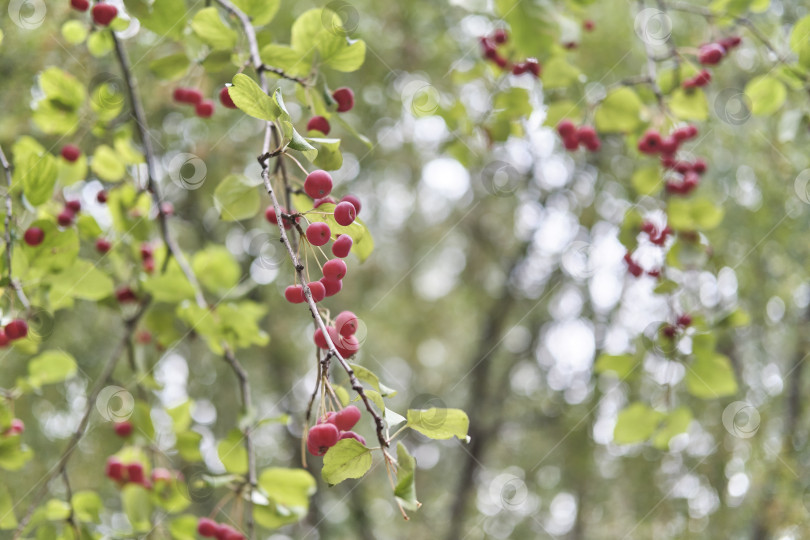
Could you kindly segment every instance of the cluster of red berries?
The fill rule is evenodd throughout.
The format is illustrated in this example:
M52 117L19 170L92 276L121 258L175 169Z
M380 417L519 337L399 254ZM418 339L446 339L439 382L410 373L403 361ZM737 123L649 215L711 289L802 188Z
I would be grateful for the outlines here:
M196 115L202 118L208 118L213 115L215 106L213 100L204 99L202 92L198 89L185 87L177 87L173 93L173 98L177 103L192 105L194 106Z
M361 417L361 412L355 405L350 405L337 412L331 411L309 430L307 440L307 449L312 455L322 456L340 440L352 438L365 445L366 441L362 436L350 430L357 424Z
M730 50L740 45L742 39L738 36L730 36L716 42L705 44L700 47L698 53L698 61L704 65L717 65L727 54Z
M245 540L245 536L235 529L225 524L218 523L211 519L207 518L200 518L198 521L197 532L204 537L214 538L217 540Z
M24 424L22 420L17 418L13 418L10 423L9 427L4 431L2 432L2 436L17 436L23 433L25 428Z
M132 483L139 484L148 489L152 488L152 481L157 479L155 474L161 469L155 469L152 474L152 480L151 479L145 477L143 464L136 462L125 464L116 456L110 456L106 463L105 473L108 478L117 482L121 485L128 483Z
M482 48L483 55L486 59L490 60L502 69L508 69L511 65L511 70L514 75L521 75L525 73L531 73L534 77L539 77L541 73L541 66L536 58L529 58L521 62L516 62L512 63L498 51L498 46L504 44L508 41L508 33L503 29L497 29L489 36L483 36L479 38Z
M327 326L327 333L330 339L342 357L347 358L355 354L359 349L361 345L355 335L358 329L359 321L356 315L349 311L343 311L336 317L334 326ZM328 344L324 335L320 328L314 331L313 340L316 346L324 350L328 350Z
M571 120L563 119L558 124L556 129L562 138L564 146L568 151L576 151L581 144L591 152L595 152L599 150L601 146L601 142L595 130L592 126L581 126L578 128Z
M332 93L332 97L337 105L336 111L339 113L348 111L352 109L354 105L354 93L349 87L342 87L337 89ZM329 122L324 116L314 116L307 122L307 131L317 131L321 133L325 136L329 134L331 127Z
M81 211L81 202L78 200L70 200L65 202L65 205L63 209L57 216L57 221L60 226L65 227L71 226L74 222L78 213Z
M642 231L648 234L651 242L656 245L661 246L665 244L668 237L670 235L674 232L669 226L666 226L660 230L651 222L645 221L642 225Z
M24 338L28 335L28 325L26 321L22 319L15 319L7 323L4 328L0 328L0 347L5 347L12 341Z
M687 125L676 129L669 135L665 137L655 130L648 130L641 138L638 143L639 152L650 155L660 154L662 167L672 170L680 176L676 179L667 180L666 185L667 192L673 194L686 195L697 187L701 176L708 169L705 161L699 158L692 162L677 160L675 156L682 143L697 136L699 130L693 125Z
M118 11L116 7L110 4L98 2L93 7L91 13L93 19L95 23L101 26L108 26L117 15ZM72 8L85 13L89 8L90 4L89 0L69 0Z
M677 334L679 330L683 330L688 327L692 324L692 319L690 315L684 313L677 318L676 325L667 324L662 330L663 335L669 339L673 339Z

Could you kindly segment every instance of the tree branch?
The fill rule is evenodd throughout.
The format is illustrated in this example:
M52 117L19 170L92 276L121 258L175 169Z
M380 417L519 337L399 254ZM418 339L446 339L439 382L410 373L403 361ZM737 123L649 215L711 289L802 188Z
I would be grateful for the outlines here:
M12 274L12 254L13 244L11 236L12 202L11 188L12 186L12 174L11 165L0 145L0 161L5 173L7 187L5 200L6 212L4 223L5 227L6 260L7 268L7 276L10 288L14 290L26 310L30 309L30 305L20 283L13 279Z

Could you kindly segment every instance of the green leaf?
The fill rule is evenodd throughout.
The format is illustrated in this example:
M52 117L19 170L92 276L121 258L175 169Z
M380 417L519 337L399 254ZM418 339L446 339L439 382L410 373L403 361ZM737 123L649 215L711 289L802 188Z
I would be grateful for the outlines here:
M394 493L402 506L408 510L415 511L421 506L416 497L415 478L416 461L408 452L405 446L400 441L397 446L397 482Z
M223 221L237 221L254 217L260 211L260 199L259 192L256 188L262 181L250 179L243 175L232 174L223 179L216 188L214 194L214 203Z
M663 450L667 449L670 441L675 436L686 432L693 418L691 411L687 407L683 406L668 413L662 424L662 426L654 435L652 439L652 443L655 447Z
M177 40L181 40L185 28L188 11L185 0L163 0L152 2L144 0L125 0L125 4L129 13L137 18L143 27L161 36L165 36Z
M718 353L696 355L695 360L689 365L685 380L688 391L694 396L704 399L713 399L733 395L737 392L738 388L734 372L728 357Z
M49 67L42 72L39 79L39 85L46 97L53 102L70 109L78 109L82 104L86 97L86 91L84 85L75 77L71 74L56 67Z
M343 157L340 148L341 140L333 138L308 138L307 141L312 144L317 151L317 155L312 164L321 169L330 171L339 169L343 163Z
M48 201L52 196L58 174L57 161L53 156L47 153L37 154L30 153L14 157L15 166L13 178L13 186L22 185L24 195L27 201L34 206L38 206Z
M262 26L270 22L276 14L281 4L281 0L232 0L233 4L246 14L251 18L251 23L255 26Z
M31 225L41 228L44 233L44 241L37 246L22 245L21 248L26 257L30 268L35 268L42 271L57 271L61 269L70 267L76 259L79 251L79 240L76 231L72 229L59 230L51 220L37 220Z
M64 381L74 376L77 370L77 364L73 356L66 352L58 350L51 350L42 353L28 362L28 378L27 382L34 388L38 388L46 384L51 384Z
M173 81L182 77L187 71L190 65L190 61L186 54L182 53L179 53L163 57L153 61L149 65L149 69L160 79Z
M190 462L195 462L202 461L202 458L200 450L200 445L202 441L202 435L193 431L187 431L177 434L176 448L183 460Z
M323 40L319 48L321 55L321 59L325 65L337 71L344 72L353 72L359 69L365 61L366 45L363 40L348 40L342 36L334 36L328 40Z
M635 171L631 178L631 182L636 192L642 195L651 195L657 193L664 185L659 167L645 167Z
M722 208L716 205L710 200L706 198L672 198L669 203L667 210L668 221L671 226L678 230L709 230L717 227L722 221L724 212Z
M316 492L316 480L309 472L303 469L279 468L268 468L261 472L258 479L258 485L271 500L287 507L296 507L307 508L309 504L309 497Z
M11 530L16 528L18 523L14 513L14 503L7 485L5 484L0 485L0 530Z
M88 33L86 26L79 21L75 20L69 20L62 25L61 29L61 33L64 39L69 43L73 45L77 45L84 42L87 37Z
M190 399L185 401L181 404L166 411L172 419L173 423L173 429L175 433L179 433L188 430L191 425L191 409L194 402Z
M97 147L93 155L91 162L91 170L101 179L108 182L117 182L121 181L126 173L126 168L122 160L111 147L102 144Z
M6 470L13 471L21 469L26 463L32 459L33 455L33 451L28 447L20 443L20 436L7 436L5 437L0 437L0 468Z
M173 539L174 540L197 540L197 528L199 519L197 516L190 514L184 514L172 519L169 525L169 531Z
M218 455L224 466L227 472L234 474L246 474L248 470L248 457L247 452L244 446L244 434L238 429L231 429L226 438L219 442L217 449Z
M86 154L82 153L75 162L70 162L59 156L56 161L58 171L57 178L58 182L64 186L68 186L85 179L87 175L88 167Z
M246 75L242 74L236 74L232 81L233 86L229 87L229 94L235 105L241 110L247 114L256 118L268 121L275 121L280 116L282 112L271 97L267 95L255 81Z
M114 291L114 282L106 273L87 260L78 259L71 265L52 277L50 281L51 285L50 295L52 302L57 302L65 297L76 298L96 301L101 300L111 295Z
M791 31L790 38L790 47L798 56L798 64L806 69L810 69L810 15L806 15L797 21Z
M744 92L751 102L751 110L752 114L760 116L768 116L774 114L782 108L787 96L787 91L784 84L780 81L767 75L763 75L750 80L746 85Z
M469 425L469 419L466 413L459 409L432 408L424 410L408 409L407 414L407 426L432 439L449 439L454 436L466 442Z
M133 483L128 483L122 488L121 493L122 504L126 515L133 529L137 532L146 533L152 530L151 518L152 506L150 492L140 485Z
M327 31L324 26L322 19L322 9L311 9L301 14L294 22L291 29L291 47L304 56L312 56L320 43L321 34Z
M45 514L46 519L50 521L64 521L70 516L71 508L67 502L59 499L49 499L44 506Z
M596 129L601 132L633 132L641 125L642 102L634 90L625 86L609 93L602 103L597 107L594 119Z
M363 366L356 364L350 364L355 373L356 377L361 381L370 385L378 391L383 397L394 397L398 393L394 390L381 383L378 376Z
M195 15L191 21L191 27L195 34L215 50L228 50L234 48L238 36L236 32L222 20L216 7L207 7L202 9Z
M103 504L99 495L93 491L87 490L74 493L71 502L76 519L81 522L100 523L100 514L103 509Z
M677 117L684 120L703 121L708 118L708 103L705 93L700 89L692 89L688 91L678 87L671 95L668 106Z
M581 72L576 66L569 62L565 56L555 56L544 62L542 75L543 89L564 88L568 88L578 83Z
M367 448L355 439L343 439L327 451L324 457L322 476L327 483L334 485L351 478L360 478L371 468L372 462L371 450Z
M176 303L194 297L195 292L193 287L189 282L182 270L173 258L165 272L156 274L151 276L144 281L144 289L157 301L161 302Z
M240 267L228 249L223 246L210 246L205 249L196 253L192 260L192 268L194 273L205 288L213 292L224 294L237 285L242 274Z
M594 367L596 373L613 372L621 379L624 379L631 375L635 369L639 364L639 359L634 355L629 354L611 355L602 353L596 360Z
M651 408L643 403L635 402L619 412L614 430L613 438L615 443L620 444L629 444L641 442L646 440L655 432L664 416L664 414Z
M302 56L301 52L287 45L284 45L272 43L264 46L260 51L260 55L264 63L279 68L289 75L298 76L306 76L309 72L311 68L311 59ZM272 76L272 72L267 74Z
M114 49L114 44L111 32L108 30L99 30L91 33L87 41L88 49L91 55L97 58L104 56Z

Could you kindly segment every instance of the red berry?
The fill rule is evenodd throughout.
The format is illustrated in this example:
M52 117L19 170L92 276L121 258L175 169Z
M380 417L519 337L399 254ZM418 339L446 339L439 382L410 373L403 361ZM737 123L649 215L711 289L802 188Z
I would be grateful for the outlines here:
M328 172L321 170L315 170L306 177L304 184L304 189L307 194L314 199L316 199L328 196L331 192L333 186L333 182L331 176Z
M699 158L695 160L695 161L692 165L692 170L698 174L702 174L706 171L707 167L706 163L703 159Z
M342 280L330 280L322 277L319 281L324 285L326 293L325 292L326 297L330 297L336 294L341 291L342 287Z
M719 42L720 45L727 50L734 48L740 45L742 39L738 36L729 36L729 37L721 39Z
M326 296L326 290L324 284L318 281L308 283L309 288L314 302L319 302L323 300Z
M112 246L111 242L104 238L97 238L95 245L96 249L101 253L105 253L109 252Z
M174 213L174 205L170 202L167 201L160 204L160 212L166 216L172 216Z
M338 344L337 345L337 349L343 358L348 358L355 354L360 349L360 343L354 335L348 336L341 336Z
M323 333L319 327L315 332L313 338L316 345L318 347L325 350L329 348L328 344ZM335 328L327 325L327 331L331 340L333 344L337 344L339 341L339 336Z
M25 428L24 424L22 420L18 418L13 418L11 421L9 426L3 435L8 436L14 436L22 434Z
M687 327L691 325L692 323L692 319L690 315L688 314L683 314L679 316L677 320L677 324L682 327Z
M220 90L219 95L219 99L221 103L224 107L232 109L236 109L237 107L233 101L229 94L229 90L227 85Z
M118 11L116 7L112 5L104 3L98 3L92 7L92 17L96 24L103 26L107 26L117 15Z
M585 143L588 141L594 140L598 138L596 132L594 128L590 126L581 126L577 131L576 135L579 141Z
M674 154L678 150L679 142L675 137L671 136L667 136L662 139L660 143L661 152L664 154Z
M359 199L356 196L348 194L341 198L340 202L350 202L354 206L356 211L356 215L359 215L361 208L361 204Z
M75 217L75 213L70 210L66 208L58 214L57 219L58 224L63 227L69 227L73 222Z
M26 321L22 319L15 319L6 324L5 329L5 334L10 340L14 340L18 339L23 338L28 335L28 326Z
M584 146L591 152L595 152L599 150L601 146L601 141L597 138L592 139L588 139L583 142Z
M307 126L307 131L319 131L324 135L328 135L331 129L330 125L328 121L325 117L321 116L314 116L308 121Z
M724 47L717 43L710 43L700 47L698 55L698 59L701 64L708 65L715 65L719 63L725 55L726 51Z
M124 465L118 458L114 456L110 456L106 463L105 472L108 478L113 480L120 481L124 479Z
M140 255L142 259L149 259L153 257L153 248L149 243L143 242L140 247Z
M208 118L213 115L215 106L213 100L203 100L196 104L195 109L196 115L202 118Z
M42 243L44 239L44 232L41 228L37 227L30 227L25 231L24 236L24 240L27 245L32 246L36 246Z
M6 334L4 329L0 328L0 347L6 347L10 342L11 341Z
M308 434L307 441L308 448L313 455L321 456L325 454L328 449L336 444L340 436L338 428L334 425L330 423L324 423L322 424L317 424L310 429Z
M331 235L331 231L328 225L322 222L314 222L308 226L305 232L308 241L315 246L323 246L328 242Z
M354 405L349 405L336 413L334 421L337 428L342 431L347 431L354 427L361 418L361 411Z
M121 437L127 437L131 434L133 430L133 426L131 422L127 421L120 422L116 422L114 425L114 430L117 435Z
M504 69L508 67L509 63L508 58L507 60L504 56L496 55L493 59L496 65L497 65L502 69Z
M336 204L336 201L331 197L327 196L327 197L318 198L313 201L313 208L316 209L322 205L323 204Z
M140 344L145 345L151 343L152 337L151 333L146 330L141 330L136 333L136 341Z
M171 471L167 469L163 468L155 468L151 474L151 480L156 483L161 482L168 482L172 481L174 477Z
M556 127L557 131L561 137L571 137L576 135L577 129L575 125L571 120L567 119L563 119L558 123Z
M70 200L65 202L65 208L69 209L71 211L75 214L79 213L81 210L81 202L78 200Z
M341 433L340 440L347 439L351 438L356 440L365 446L367 441L360 435L352 431L346 431Z
M210 519L206 518L201 518L198 520L197 531L201 536L208 537L214 537L218 529L217 523Z
M96 198L97 202L102 204L106 203L108 199L108 195L106 191L102 190L97 193Z
M673 326L669 325L666 325L662 330L663 335L668 338L671 339L675 337L677 333L677 329Z
M354 93L349 87L342 87L335 90L332 95L333 99L337 102L337 112L346 112L352 109L354 105Z
M274 208L271 204L266 210L265 213L265 217L267 221L275 225L278 225L278 219ZM283 218L284 227L288 230L292 228L293 224L289 218ZM282 214L287 214L289 213L286 209L282 208L281 209ZM300 217L296 217L296 222L300 220Z
M518 63L514 64L512 67L512 73L515 75L521 75L527 72L529 67L525 64L521 62Z
M578 43L574 41L570 41L563 44L563 45L566 49L571 50L575 49L578 47Z
M505 29L498 29L493 32L492 38L497 44L501 44L505 43L508 39L508 35Z
M332 246L332 253L337 257L344 258L348 256L352 247L353 243L352 237L346 234L340 234L334 242Z
M190 103L190 97L189 93L190 89L183 87L176 87L173 92L173 98L176 102L183 103Z
M639 151L646 154L653 154L661 152L661 146L662 140L660 134L654 130L648 130L639 141L638 146Z
M134 291L128 286L121 286L116 291L116 296L117 300L121 303L133 302L137 300L137 297Z
M70 3L73 9L84 12L88 10L89 6L89 0L71 0Z
M579 147L580 142L575 133L574 134L563 138L563 144L566 150L572 151L576 151Z
M136 462L137 463L131 463L127 465L127 472L129 481L136 483L141 483L145 480L143 467L141 464Z
M61 156L66 160L70 162L75 162L81 155L81 151L78 147L69 144L64 146L61 150Z
M527 68L535 77L539 77L541 73L541 67L537 59L533 58L529 58L524 62Z
M285 290L285 297L289 303L303 303L305 300L302 286L298 285L290 285Z
M595 27L595 23L592 20L588 19L583 22L583 26L584 30L589 31L587 32L593 31Z
M347 265L342 259L331 259L324 264L323 269L323 275L325 279L333 281L340 281L345 277L347 270Z
M334 211L334 218L339 225L346 226L351 225L354 221L356 217L356 210L353 204L345 200L337 205Z
M336 317L335 324L336 328L342 336L348 336L353 335L356 333L358 326L358 319L356 315L349 311L343 311Z

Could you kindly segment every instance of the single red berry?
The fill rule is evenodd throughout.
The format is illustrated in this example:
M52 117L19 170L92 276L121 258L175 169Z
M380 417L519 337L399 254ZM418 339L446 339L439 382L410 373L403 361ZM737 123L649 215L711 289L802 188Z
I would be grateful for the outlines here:
M683 314L679 316L677 320L677 324L682 327L687 327L691 325L692 323L692 319L690 315L688 314Z
M333 185L332 177L328 172L321 170L316 170L310 173L309 173L304 182L304 189L307 194L314 199L322 198L328 196L331 192Z
M671 155L678 151L679 142L674 136L668 136L661 139L660 144L660 148L662 153Z
M508 35L505 29L496 29L493 34L492 37L495 43L500 44L506 43L508 39Z
M325 454L327 450L336 444L339 439L340 434L338 428L334 425L330 423L325 423L321 424L317 424L310 429L307 438L307 444L308 448L313 455L321 456Z
M525 60L525 64L529 72L530 72L536 77L540 77L542 68L538 60L534 58L529 58Z
M133 426L131 422L127 421L123 421L121 422L116 422L114 425L114 430L117 435L124 438L128 437L133 431Z
M350 202L354 206L356 211L356 215L359 215L361 208L361 204L360 200L356 196L348 194L342 197L340 201L343 202Z
M580 142L578 138L575 134L562 138L563 144L567 151L576 151L579 147Z
M326 297L330 297L336 294L341 291L342 287L342 280L329 280L325 278L321 278L319 281L324 285L326 292Z
M15 319L6 324L5 329L5 334L10 340L14 340L26 337L28 333L28 326L26 321L22 319Z
M731 36L721 39L718 43L727 51L740 45L741 41L742 41L741 37L737 36Z
M278 219L274 208L271 204L266 210L265 213L265 217L270 224L278 225ZM288 230L292 228L293 225L291 220L288 218L283 218L284 227ZM281 208L282 214L289 214L288 210ZM296 222L300 221L300 217L296 217Z
M335 90L332 95L333 99L337 102L337 112L346 112L352 109L354 105L354 93L349 87L342 87Z
M96 198L97 202L102 204L106 203L108 199L108 195L106 191L105 190L101 190L97 193Z
M79 213L81 210L81 202L78 200L73 199L75 200L70 200L65 202L65 208L69 209L71 211L75 214Z
M305 232L308 241L315 246L323 246L328 242L331 235L331 231L328 225L322 222L314 222L308 226Z
M334 211L334 218L337 223L342 226L348 226L352 224L356 217L356 210L353 204L345 200L337 205Z
M358 318L352 311L343 311L336 317L335 324L336 328L342 336L348 336L353 335L356 333L358 326Z
M0 328L0 347L6 347L10 342L11 341L6 334L4 329Z
M149 259L153 257L153 247L149 243L143 242L140 247L140 255L142 259Z
M88 10L90 5L88 0L71 0L70 3L73 9L75 9L79 11L84 12Z
M351 250L353 243L352 237L346 234L340 234L334 242L332 246L332 253L337 257L343 258L347 257Z
M686 193L698 186L699 180L699 175L693 171L689 170L684 176L683 181L683 185Z
M601 142L597 137L592 139L588 139L583 142L584 146L591 152L595 152L599 150L601 146Z
M318 131L324 135L328 135L331 129L330 125L328 121L325 117L321 116L314 116L308 121L307 126L307 131Z
M120 481L124 479L125 466L118 458L114 456L110 456L106 463L105 472L108 478L113 480Z
M233 529L229 529L222 538L222 540L245 540L245 537L239 532Z
M719 63L725 55L726 51L724 47L717 43L710 43L700 47L698 55L698 60L701 64L708 65L715 65Z
M134 291L128 286L121 286L116 291L116 299L121 303L125 303L137 301L137 297Z
M13 418L11 421L9 426L3 433L4 436L16 436L22 434L25 428L24 424L22 420L18 418Z
M25 231L24 236L24 240L27 245L32 246L37 246L43 242L45 233L41 228L37 227L30 227Z
M69 144L62 147L61 152L61 156L66 160L70 162L75 162L81 155L81 151L78 147L74 145Z
M289 303L303 303L305 300L302 286L298 285L290 285L285 290L285 297Z
M319 327L313 335L313 339L317 347L325 350L329 348L328 344L323 333ZM339 341L339 336L335 328L327 325L327 331L331 340L333 344L337 344Z
M101 26L107 26L117 15L118 11L115 6L105 3L98 3L93 6L91 13L95 23Z
M197 89L193 88L186 88L185 93L186 103L195 105L196 106L204 101L204 97L201 91Z
M528 67L525 63L519 62L512 66L512 73L515 75L521 75L527 72L528 72Z
M212 520L207 518L201 518L198 520L197 531L201 536L208 537L214 537L218 529L218 524Z
M190 103L189 89L184 87L176 87L173 92L173 97L174 101L181 103Z
M335 420L335 424L338 429L342 431L347 431L353 428L361 418L361 411L354 405L349 405L336 413Z
M574 41L568 41L570 42L565 42L563 45L566 49L571 50L575 49L578 47L578 43Z
M75 213L70 210L66 208L58 214L57 219L58 224L63 227L69 227L73 222L75 217Z
M195 111L196 115L202 118L208 118L212 116L214 112L214 102L211 100L204 100L195 105Z
M707 169L707 165L705 161L701 158L697 158L692 165L692 170L699 174L703 174Z
M319 207L323 204L336 204L336 202L333 197L328 196L326 197L318 198L313 201L313 209L317 209Z
M556 129L561 137L571 137L576 135L577 131L576 125L572 121L568 119L563 119L557 124Z
M308 284L313 300L315 303L322 301L326 296L326 290L324 285L319 281L309 282Z
M98 238L95 243L96 250L101 253L105 253L109 252L112 246L111 242L104 238Z
M590 141L593 141L598 139L595 129L591 126L581 126L577 131L576 135L579 141L585 144Z
M320 418L317 422L318 424L329 423L335 425L335 420L334 420L337 413L334 411L327 411L325 416Z
M141 483L145 480L143 466L139 463L135 462L127 465L127 473L129 481L136 483Z
M663 335L669 339L673 339L677 334L677 330L674 326L670 325L666 325L662 330Z
M338 344L337 345L337 349L343 358L348 358L355 354L360 349L360 344L358 340L353 334L349 336L341 336Z
M661 145L662 141L661 136L656 130L647 130L639 141L638 146L639 151L646 154L653 154L661 152Z
M360 435L352 431L344 431L341 435L339 440L347 439L351 438L356 440L365 446L367 441Z
M152 339L151 333L147 330L141 330L136 333L136 339L137 343L145 345L151 343Z
M497 66L498 65L501 69L504 69L508 67L509 63L508 59L502 56L496 54L496 55L493 59L493 60Z
M593 31L595 27L595 25L594 21L588 19L584 21L583 22L583 29L589 32Z
M154 272L155 268L155 262L153 258L148 258L143 261L142 265L143 269L146 273L151 274Z
M160 204L160 212L165 215L168 216L172 216L174 213L174 206L172 202L167 201Z
M220 90L219 95L219 99L222 105L227 108L234 109L238 108L235 104L229 94L229 90L227 85Z
M333 281L340 281L345 277L347 270L347 265L342 259L331 259L324 264L323 269L323 275L325 279Z

